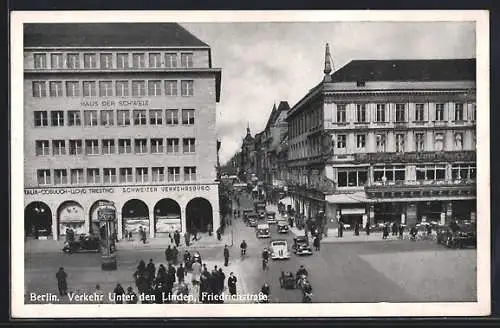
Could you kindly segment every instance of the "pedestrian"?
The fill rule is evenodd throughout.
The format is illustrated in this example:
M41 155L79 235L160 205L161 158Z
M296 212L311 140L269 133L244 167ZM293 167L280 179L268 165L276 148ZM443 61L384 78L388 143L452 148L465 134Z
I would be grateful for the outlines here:
M114 296L115 304L123 304L123 300L125 297L125 292L121 285L121 284L118 283L113 291Z
M228 280L228 287L230 295L236 295L236 286L237 278L235 277L233 272L231 272L229 277Z
M385 223L383 227L383 233L382 237L383 239L387 239L387 238L389 234L389 230L388 223Z
M154 286L154 290L153 292L155 304L162 304L164 303L163 298L163 283L159 282Z
M96 298L98 302L98 303L103 304L104 302L104 293L100 287L100 286L98 283L95 288L95 292Z
M397 229L398 231L397 224L398 223L394 222L393 221L391 229L392 235L393 236L397 235Z
M219 227L216 232L217 236L217 240L220 241L221 241L221 228Z
M192 284L195 285L200 283L200 279L202 266L199 262L195 261L192 265Z
M179 247L180 243L180 237L181 237L179 232L177 229L174 233L174 240L176 247Z
M156 277L156 281L159 283L164 284L166 281L166 269L163 264L160 264L158 270Z
M354 230L355 236L359 236L359 222L355 222L355 225Z
M178 261L178 253L179 253L176 247L174 246L172 250L172 263L175 265L177 265Z
M193 236L193 241L197 241L198 239L198 235L197 237L198 232L196 228L196 227L193 226L192 230Z
M167 262L167 264L171 262L172 258L172 250L170 245L169 244L165 251L165 258Z
M222 269L223 268L219 268L219 272L218 276L219 282L218 287L219 285L219 294L223 294L222 293L224 290L225 278L226 278L224 273Z
M146 245L147 240L146 231L141 229L141 239L144 245L145 243Z
M209 236L212 236L213 232L213 227L211 223L208 223L207 228L207 229Z
M129 304L136 304L138 303L138 299L137 295L133 290L132 286L130 286L127 288L126 301L127 299L126 303Z
M403 239L404 229L404 228L403 224L400 224L399 227L399 239Z
M153 259L150 259L146 270L148 271L148 275L150 283L154 280L155 276L156 270L155 264L153 263Z
M60 296L64 296L67 295L67 275L63 267L60 267L58 273L57 271L56 276L58 283L58 288Z
M184 278L186 274L185 269L183 266L182 262L177 269L177 278L179 283L180 283L184 282Z
M125 229L124 234L124 238L128 240L129 239L128 232L129 234L128 230Z
M369 236L370 234L370 230L371 228L369 222L367 222L365 227L366 235Z
M186 247L189 247L190 243L190 236L189 232L186 231L184 234L184 238Z
M316 236L313 241L313 245L316 251L319 251L320 249L320 241L319 236Z
M208 276L203 274L202 274L200 278L199 298L199 299L201 302L202 303L206 303L208 302L208 298L206 296L208 292Z
M223 253L224 257L224 266L228 266L229 256L229 250L227 245L225 245Z
M338 237L340 238L344 237L343 236L344 225L342 221L339 222L338 233Z

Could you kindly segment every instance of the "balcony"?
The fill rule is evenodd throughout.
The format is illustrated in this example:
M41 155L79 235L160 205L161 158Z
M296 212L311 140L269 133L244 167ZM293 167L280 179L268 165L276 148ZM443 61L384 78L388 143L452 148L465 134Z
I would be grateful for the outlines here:
M354 154L354 163L369 163L373 164L378 163L418 163L441 162L456 162L461 161L468 162L472 162L476 161L476 151L450 151L436 152L417 152L395 153L374 153Z
M401 197L405 198L420 197L447 196L472 196L476 194L476 180L470 179L464 179L460 180L449 181L437 180L407 181L388 182L384 184L380 182L374 183L365 187L365 191L369 198L396 198Z

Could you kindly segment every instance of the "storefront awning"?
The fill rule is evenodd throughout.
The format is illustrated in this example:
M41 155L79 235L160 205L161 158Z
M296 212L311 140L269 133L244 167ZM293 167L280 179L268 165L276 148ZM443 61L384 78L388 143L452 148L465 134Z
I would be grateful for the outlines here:
M285 206L289 205L292 206L292 199L290 197L286 197L282 199L279 201L285 205Z
M344 208L346 209L341 209L341 214L344 215L359 215L366 214L366 209L364 208Z
M354 193L339 194L329 195L325 196L325 200L329 203L338 204L346 204L367 203L371 203L374 201L371 199L367 198L365 193L363 192L356 192Z

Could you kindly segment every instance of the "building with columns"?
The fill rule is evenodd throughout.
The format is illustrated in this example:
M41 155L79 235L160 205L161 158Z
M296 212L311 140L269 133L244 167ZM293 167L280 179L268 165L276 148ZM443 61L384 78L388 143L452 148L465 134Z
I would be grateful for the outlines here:
M453 218L476 218L476 77L475 59L413 60L354 60L333 73L328 45L325 56L324 79L297 103L288 113L288 148L289 186L295 210L307 217L315 217L320 210L326 213L326 228L335 229L340 220L351 225L356 222L361 224L397 221L409 224L425 221L446 222Z
M210 222L215 231L220 225L217 173L216 103L220 100L221 69L212 67L211 48L177 23L45 23L24 25L24 158L25 230L27 235L46 232L53 240L64 236L67 228L73 229L76 234L95 232L98 224L97 211L102 201L112 202L116 210L115 230L120 239L125 232L136 231L141 227L152 237L166 236L169 231L204 231Z

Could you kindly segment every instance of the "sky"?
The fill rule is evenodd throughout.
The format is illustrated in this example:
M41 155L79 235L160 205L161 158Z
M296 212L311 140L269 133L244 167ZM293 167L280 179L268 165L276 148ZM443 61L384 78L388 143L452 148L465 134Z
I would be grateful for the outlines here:
M323 79L325 44L329 43L335 71L353 60L368 59L421 59L476 58L475 24L471 22L289 22L264 23L246 22L244 23L184 23L180 24L212 48L212 65L222 69L221 101L217 105L217 126L218 136L221 141L220 158L221 164L225 163L240 149L248 123L252 136L264 129L273 105L286 100L292 108L312 88Z

